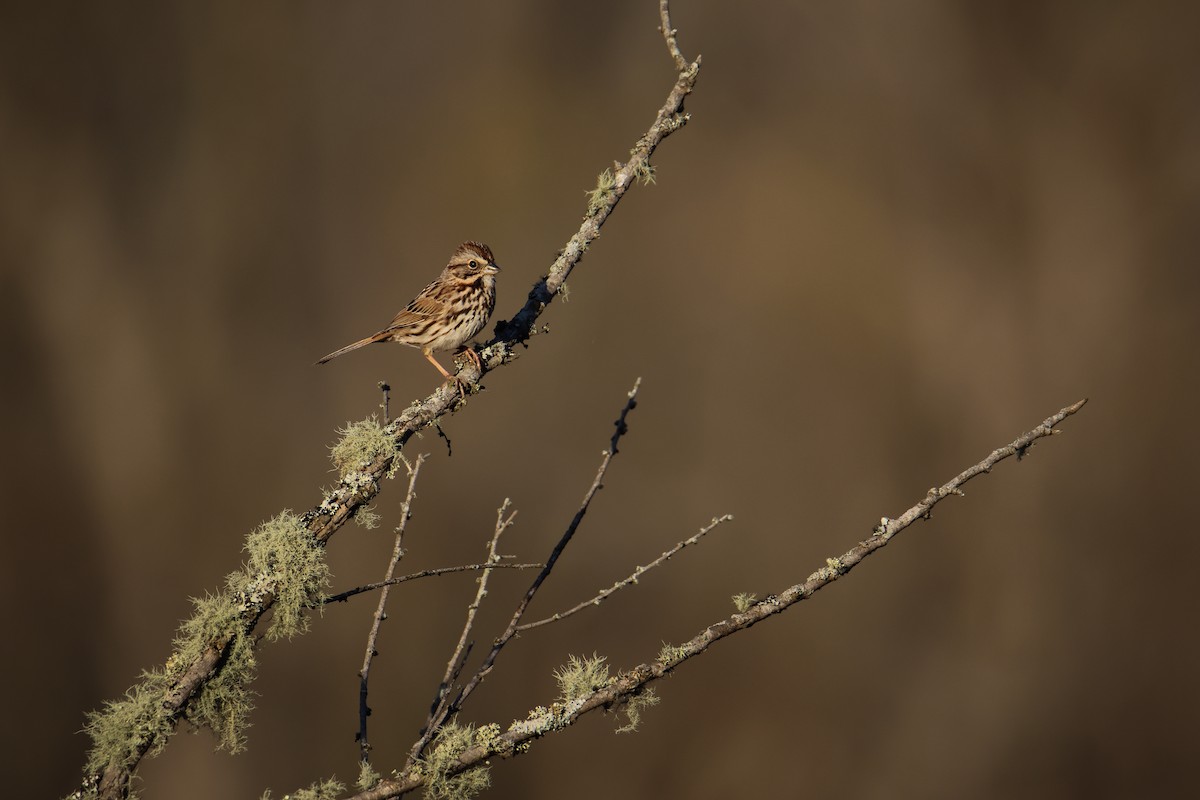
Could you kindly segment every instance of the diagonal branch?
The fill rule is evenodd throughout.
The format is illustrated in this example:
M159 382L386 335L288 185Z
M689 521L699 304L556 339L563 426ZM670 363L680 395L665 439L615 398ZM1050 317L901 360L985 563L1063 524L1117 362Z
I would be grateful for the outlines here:
M1058 434L1055 426L1084 407L1086 399L1062 409L1007 445L997 448L981 461L969 467L940 487L930 489L926 496L897 518L884 518L869 537L838 557L827 559L825 565L800 582L707 627L690 640L678 646L665 646L657 658L620 675L606 685L565 705L557 704L539 714L512 724L507 731L489 739L486 746L476 745L464 751L445 774L453 775L480 765L494 757L511 757L525 750L524 745L547 734L567 728L589 712L622 704L644 691L647 685L665 676L683 663L703 653L713 644L790 608L848 573L868 556L889 543L899 533L919 520L928 519L933 508L946 497L962 494L962 486L979 475L989 473L996 464L1015 455L1020 460L1037 440ZM427 777L410 769L346 800L386 800L400 796L425 784Z

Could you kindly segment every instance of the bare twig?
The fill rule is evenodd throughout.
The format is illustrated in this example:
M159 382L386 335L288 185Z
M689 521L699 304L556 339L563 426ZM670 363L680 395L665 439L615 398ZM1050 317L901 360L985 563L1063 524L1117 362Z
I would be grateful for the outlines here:
M996 449L980 462L964 470L944 485L930 490L925 497L897 518L883 520L870 537L836 558L827 559L826 564L801 582L751 605L745 611L736 613L707 627L690 640L678 646L664 647L657 658L620 674L614 681L561 707L514 723L503 733L489 739L486 745L476 745L464 751L445 774L454 775L496 757L510 757L525 750L520 746L553 731L567 728L588 712L619 705L642 692L648 684L665 676L686 661L699 655L716 642L786 610L845 575L869 555L887 544L901 531L919 520L926 519L934 506L948 496L962 494L961 487L976 476L987 473L999 462L1014 456L1023 457L1036 440L1059 433L1054 427L1081 409L1087 401L1082 400L1059 411L1009 444ZM354 795L346 800L384 800L397 797L423 785L427 777L410 770L394 778L382 781L370 790Z
M521 619L533 598L554 567L555 563L572 538L586 514L592 500L602 486L603 478L614 455L618 452L617 445L620 437L627 432L626 419L629 412L636 407L636 397L640 384L639 377L628 394L627 401L615 423L615 429L608 448L604 453L596 475L573 519L547 559L544 566L521 600L506 629L495 641L484 661L468 683L461 689L453 701L446 704L438 718L434 720L431 730L435 732L451 717L460 710L465 702L491 671L499 654L516 633ZM410 763L422 753L419 749L414 748Z
M678 543L671 549L661 554L658 558L646 565L637 567L628 577L601 591L590 599L582 602L567 610L536 621L522 624L517 627L517 633L519 633L567 618L586 608L600 605L603 601L616 592L632 584L636 584L644 574L664 563L684 548L697 543L707 534L722 523L733 520L732 515L726 514L719 518L715 518L691 537Z
M388 586L393 586L414 580L448 574L493 569L505 569L522 570L540 568L545 565L538 563L524 563L514 564L502 563L492 564L478 563L439 568L433 568L382 581L364 585L325 597L319 605L328 605L335 602L345 602L351 597Z
M378 386L382 393L382 401L381 405L384 422L386 425L390 418L389 415L389 401L390 385L383 381L379 381Z
M660 0L660 27L667 49L673 60L677 71L684 72L688 67L688 61L682 54L677 43L677 30L672 27L670 18L669 5L669 0Z
M402 545L407 522L411 515L412 502L415 497L415 487L419 472L426 456L421 453L416 459L409 473L409 481L406 497L402 506L402 515L395 532L396 534L392 556L386 571L384 582L373 618L367 641L362 667L359 676L360 680L359 697L359 728L355 738L359 745L361 762L369 763L370 747L367 734L367 718L371 713L367 702L369 674L373 659L377 654L376 646L381 623L387 616L385 610L391 586L388 582L392 580L395 569L404 554Z
M409 755L408 766L412 765L439 730L451 688L458 677L473 646L470 636L476 614L487 592L487 583L492 570L486 568L478 581L478 590L472 602L468 607L465 622L458 642L448 662L442 681L437 690L425 723ZM517 512L504 516L510 505L510 500L506 497L498 511L494 532L488 546L487 563L496 565L501 558L497 551L498 542L503 532L512 525Z

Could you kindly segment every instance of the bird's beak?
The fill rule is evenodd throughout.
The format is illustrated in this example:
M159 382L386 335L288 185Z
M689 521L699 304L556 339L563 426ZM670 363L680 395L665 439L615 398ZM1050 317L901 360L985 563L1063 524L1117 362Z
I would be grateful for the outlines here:
M501 267L494 263L489 263L489 267L492 272L497 272L501 271Z

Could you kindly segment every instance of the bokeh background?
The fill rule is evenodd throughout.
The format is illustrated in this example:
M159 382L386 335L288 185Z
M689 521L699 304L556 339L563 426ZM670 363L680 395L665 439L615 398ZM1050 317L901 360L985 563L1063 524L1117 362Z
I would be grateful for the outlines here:
M614 721L597 715L494 768L492 798L781 796L1046 798L1180 795L1195 779L1198 653L1194 526L1200 182L1199 16L1193 3L729 2L676 0L682 49L705 58L688 125L656 154L657 184L631 191L545 318L552 329L445 426L454 451L429 434L408 449L430 453L408 538L408 570L478 559L504 497L521 512L502 549L534 561L549 551L591 479L625 393L640 375L643 398L604 491L531 613L548 614L605 587L723 512L737 519L609 603L517 641L469 708L469 721L506 723L555 695L552 671L572 654L606 654L615 669L638 663L729 613L734 592L773 593L800 579L966 466L1081 396L1091 404L1021 463L1006 463L815 600L716 647L657 687L662 700L635 735L613 735ZM0 10L0 323L4 345L3 424L6 787L16 796L60 796L75 787L87 746L83 718L167 657L176 624L239 563L244 534L283 508L308 509L334 479L326 454L336 427L377 410L377 380L390 381L398 408L434 389L437 376L413 349L380 346L317 369L314 358L383 326L467 237L489 242L504 267L496 319L511 315L576 226L597 173L629 152L674 81L652 2L541 3L40 3ZM248 753L215 753L211 734L181 735L140 770L145 798L257 797L355 773L356 677L374 600L362 598L327 611L305 638L264 647ZM458 575L402 588L383 631L371 694L377 766L396 767L422 719L475 584ZM381 529L344 528L328 550L338 590L382 575L404 487L395 481L380 496ZM477 635L483 643L498 631L531 575L498 573Z

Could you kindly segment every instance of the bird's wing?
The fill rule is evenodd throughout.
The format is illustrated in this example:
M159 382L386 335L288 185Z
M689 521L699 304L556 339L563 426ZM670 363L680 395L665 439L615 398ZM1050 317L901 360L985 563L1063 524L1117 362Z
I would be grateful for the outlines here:
M404 309L397 313L386 330L393 331L399 328L404 328L414 325L424 323L431 319L442 317L448 312L447 304L435 296L432 291L436 287L436 282L428 287L409 303Z

